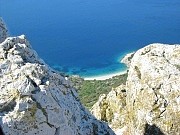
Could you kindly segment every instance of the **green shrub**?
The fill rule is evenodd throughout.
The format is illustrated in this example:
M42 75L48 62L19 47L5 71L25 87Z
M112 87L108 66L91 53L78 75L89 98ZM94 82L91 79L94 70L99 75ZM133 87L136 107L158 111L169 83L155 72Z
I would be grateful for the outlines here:
M118 87L119 85L124 84L126 83L127 77L127 73L126 73L122 75L115 76L112 78L104 80L85 80L79 77L74 78L71 76L70 80L74 83L76 88L78 88L77 92L78 90L79 97L82 103L86 108L90 109L93 105L98 99L101 94L106 94L110 92L112 88Z

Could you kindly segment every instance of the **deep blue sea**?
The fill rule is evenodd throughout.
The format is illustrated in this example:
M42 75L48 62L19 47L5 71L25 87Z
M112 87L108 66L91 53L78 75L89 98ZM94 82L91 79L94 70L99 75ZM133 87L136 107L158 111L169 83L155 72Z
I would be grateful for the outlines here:
M55 69L71 74L77 74L83 76L90 76L99 75L121 71L126 69L126 67L118 61L127 53L143 47L151 43L167 43L169 44L180 43L180 0L0 0L0 16L2 16L6 23L10 34L14 36L25 34L33 47L38 53L40 57L44 59L45 62Z

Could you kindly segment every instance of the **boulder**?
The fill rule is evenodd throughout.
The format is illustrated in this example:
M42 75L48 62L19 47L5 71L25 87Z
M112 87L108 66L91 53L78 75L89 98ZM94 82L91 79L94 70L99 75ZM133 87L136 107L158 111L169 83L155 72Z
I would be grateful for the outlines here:
M131 64L129 70L127 81L127 97L126 99L128 115L129 118L128 123L129 133L136 135L151 132L146 129L151 128L157 134L162 134L160 133L171 135L180 134L180 129L179 125L180 121L180 58L180 46L178 45L151 44L141 49L136 52L131 60Z

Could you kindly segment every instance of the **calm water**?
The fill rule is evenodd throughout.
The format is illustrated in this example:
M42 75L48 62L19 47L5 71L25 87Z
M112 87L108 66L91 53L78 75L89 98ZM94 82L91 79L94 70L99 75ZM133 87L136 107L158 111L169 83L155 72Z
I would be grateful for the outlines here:
M82 76L87 76L103 74L115 72L125 69L125 66L119 63L119 59L126 53L136 50L148 44L156 42L167 43L171 44L180 43L180 0L52 0L54 1L46 0L0 0L0 14L7 24L11 35L16 35L25 34L33 47L44 60L54 68L70 74L78 74Z

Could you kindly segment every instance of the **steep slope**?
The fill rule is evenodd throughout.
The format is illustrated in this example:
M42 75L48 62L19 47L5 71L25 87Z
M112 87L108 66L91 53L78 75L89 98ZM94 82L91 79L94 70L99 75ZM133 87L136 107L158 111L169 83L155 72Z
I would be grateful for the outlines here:
M180 58L180 45L151 44L141 49L134 53L128 55L121 61L126 63L129 67L128 77L127 79L126 86L121 86L115 90L112 90L108 95L104 95L102 101L102 96L99 100L92 108L92 113L98 118L102 120L108 121L116 132L120 134L141 135L159 135L163 134L172 135L176 135L180 134L180 125L179 127L180 119ZM119 130L122 128L124 130Z
M1 17L0 18L0 43L2 43L8 36L8 31L4 22L3 21Z
M114 135L113 131L109 128L107 124L99 121L86 110L81 104L77 96L76 90L72 87L71 83L43 62L32 49L24 35L17 37L10 37L0 44L0 112L0 124L3 131L5 135L73 135Z
M93 106L91 110L91 113L95 115L97 119L108 122L114 131L116 131L116 134L118 134L118 130L120 129L122 130L121 133L125 128L126 122L125 118L126 114L126 87L127 86L123 85L118 86L120 87L114 88L106 95L107 94L102 94L99 98L99 99Z

